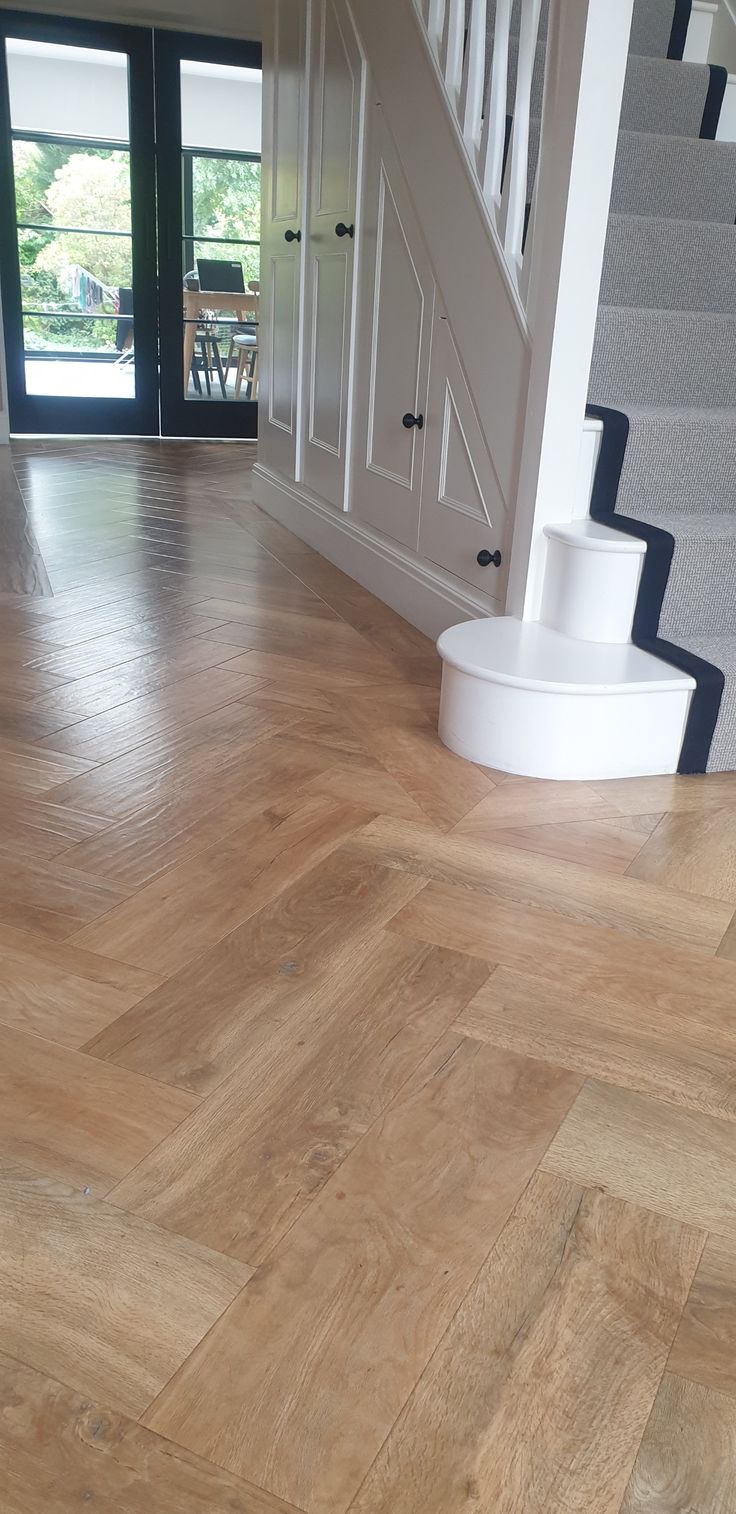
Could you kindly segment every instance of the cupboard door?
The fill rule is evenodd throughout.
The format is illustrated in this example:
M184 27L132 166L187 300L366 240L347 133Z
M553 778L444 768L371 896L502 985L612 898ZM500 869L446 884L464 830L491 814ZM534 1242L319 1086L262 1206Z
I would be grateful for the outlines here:
M493 598L503 598L506 580L507 516L506 508L445 314L438 305L434 323L419 537L420 554ZM478 563L478 553L491 555L501 551L502 563Z
M356 207L362 88L362 58L346 6L336 7L334 0L316 0L313 12L313 41L311 78L310 201L309 237L306 252L306 364L303 478L309 488L340 509L344 505L353 291Z
M305 0L274 0L266 9L268 24L264 39L263 82L264 139L263 144L261 290L259 337L259 430L261 459L266 466L293 480L296 467L301 260L303 242L301 173L305 48Z
M356 445L352 505L355 515L410 548L417 549L428 371L434 294L434 282L399 161L380 107L373 109L363 228L365 251L361 279L358 370L356 376ZM408 424L413 416L420 424Z

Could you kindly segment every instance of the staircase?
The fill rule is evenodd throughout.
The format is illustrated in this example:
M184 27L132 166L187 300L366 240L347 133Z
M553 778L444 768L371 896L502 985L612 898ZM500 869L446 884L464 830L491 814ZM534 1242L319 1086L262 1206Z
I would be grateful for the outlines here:
M698 772L736 769L736 143L714 141L727 85L725 69L682 61L693 6L680 0L635 0L590 378L588 426L600 432L589 517L545 526L546 555L540 619L505 617L452 627L438 641L444 667L441 736L454 751L497 768L543 777L607 777L671 771ZM542 5L531 81L528 186L534 185L539 148L548 4ZM508 55L509 100L515 97L521 7L513 10ZM486 93L496 41L496 4L488 9Z

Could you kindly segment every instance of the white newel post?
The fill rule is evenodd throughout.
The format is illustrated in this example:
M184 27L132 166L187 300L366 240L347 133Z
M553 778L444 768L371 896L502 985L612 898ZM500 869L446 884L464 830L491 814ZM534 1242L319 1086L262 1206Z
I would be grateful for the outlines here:
M544 525L571 519L588 386L634 0L551 0L540 157L535 198L522 278L529 277L527 307L532 338L532 361L510 569L507 610L528 620L539 619L544 562Z

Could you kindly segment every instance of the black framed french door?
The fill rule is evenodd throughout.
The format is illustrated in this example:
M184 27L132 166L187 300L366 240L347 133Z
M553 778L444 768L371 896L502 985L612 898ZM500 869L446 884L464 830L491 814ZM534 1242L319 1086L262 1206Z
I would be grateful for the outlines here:
M0 9L0 266L11 429L15 432L153 435L159 432L154 88L152 38L150 30Z
M163 31L154 32L158 206L161 426L164 435L251 438L257 435L256 369L258 345L258 288L260 261L260 95L258 91L258 150L249 150L250 137L229 132L223 102L229 86L241 88L250 70L260 81L261 43ZM214 105L210 115L188 111L187 82L208 70Z

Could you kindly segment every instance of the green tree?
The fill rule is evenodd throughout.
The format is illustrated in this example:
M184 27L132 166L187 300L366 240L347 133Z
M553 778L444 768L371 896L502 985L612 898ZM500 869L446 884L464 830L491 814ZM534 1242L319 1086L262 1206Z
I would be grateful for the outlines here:
M193 156L193 225L195 234L194 249L195 257L240 257L246 281L260 277L260 254L258 246L237 245L220 247L195 240L199 236L218 236L230 238L243 238L245 242L259 242L261 213L261 163L244 160Z
M45 198L54 225L77 227L89 226L107 230L130 231L130 179L128 154L115 152L104 158L84 152L74 152L56 172ZM114 287L130 285L132 281L130 237L95 236L71 231L57 233L39 253L35 266L60 277L71 264L79 264L105 284Z

